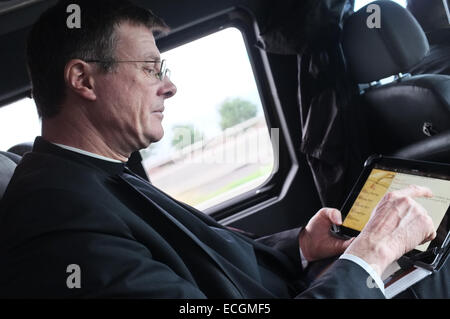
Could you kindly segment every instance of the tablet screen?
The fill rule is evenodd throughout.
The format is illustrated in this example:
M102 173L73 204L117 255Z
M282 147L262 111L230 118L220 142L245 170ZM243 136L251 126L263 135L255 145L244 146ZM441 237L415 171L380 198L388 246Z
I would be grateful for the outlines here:
M447 232L447 227L439 227L450 206L450 178L446 176L424 173L414 170L388 168L378 164L376 164L369 175L345 219L344 218L343 226L357 231L361 231L368 221L372 212L378 203L386 193L405 188L413 184L423 186L430 188L433 194L433 198L413 198L426 209L432 219L436 231L440 230L436 236L446 236ZM424 244L416 247L417 250L426 251L431 242L428 242Z

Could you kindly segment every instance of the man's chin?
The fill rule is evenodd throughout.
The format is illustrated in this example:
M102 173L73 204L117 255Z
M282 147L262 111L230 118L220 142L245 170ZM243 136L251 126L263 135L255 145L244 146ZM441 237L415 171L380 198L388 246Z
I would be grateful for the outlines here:
M150 144L158 142L162 139L164 135L164 131L162 129L161 132L160 132L156 134L152 134L149 138L149 142L147 146L147 148Z
M156 132L151 132L148 134L142 134L137 141L138 145L137 145L139 150L148 148L150 145L159 141L163 138L164 134L164 130L162 128Z

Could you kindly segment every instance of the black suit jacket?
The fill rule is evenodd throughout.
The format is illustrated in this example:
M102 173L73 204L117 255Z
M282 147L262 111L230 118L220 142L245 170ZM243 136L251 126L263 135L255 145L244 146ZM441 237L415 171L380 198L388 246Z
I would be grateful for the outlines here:
M281 233L258 242L226 229L211 218L192 208L173 199L145 181L129 173L123 164L112 163L65 150L38 138L32 152L25 155L16 170L0 206L0 297L126 297L175 298L279 298L301 297L310 298L382 297L381 291L366 286L368 275L362 268L347 260L339 260L306 291L302 291L300 283L303 275L298 254L298 229ZM80 266L81 288L69 288L66 281L71 274L67 267L72 264Z

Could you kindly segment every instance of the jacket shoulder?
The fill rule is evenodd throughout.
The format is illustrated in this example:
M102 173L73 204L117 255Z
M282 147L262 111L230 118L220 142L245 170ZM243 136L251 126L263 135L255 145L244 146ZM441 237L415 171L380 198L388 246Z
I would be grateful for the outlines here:
M4 195L3 202L9 203L20 199L33 193L51 189L56 190L60 190L87 195L94 189L103 185L108 178L107 174L99 169L81 164L55 155L49 154L31 152L26 154L16 168L14 173Z

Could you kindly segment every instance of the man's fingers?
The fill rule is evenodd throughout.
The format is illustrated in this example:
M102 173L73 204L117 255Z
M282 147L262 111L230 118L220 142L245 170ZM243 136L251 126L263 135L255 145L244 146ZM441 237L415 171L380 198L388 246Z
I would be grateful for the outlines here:
M335 250L334 254L340 254L342 253L348 248L355 238L356 237L353 237L347 240L337 239L336 238L335 245Z
M436 235L436 231L432 231L434 232L432 233L426 238L425 238L421 244L423 244L427 242L435 239L437 234Z
M342 244L343 248L346 249L353 241L356 237L353 237L349 239L344 241Z
M397 196L422 197L432 197L433 195L432 191L428 188L423 186L415 185L409 185L408 187L394 192Z
M340 211L336 209L330 208L324 208L324 213L328 219L329 220L333 223L337 225L341 225L342 223L342 219Z
M417 202L412 199L414 197L431 197L433 196L432 192L429 188L417 185L409 185L408 187L391 193L390 196L395 202L397 210L404 213L399 215L402 218L408 215L415 216L414 218L417 220L422 220L421 224L424 231L426 226L427 230L425 236L426 236L420 244L423 244L429 241L434 239L436 237L436 233L433 229L433 223L430 217L424 207ZM419 219L420 215L429 217L424 219ZM394 200L398 199L399 201Z

